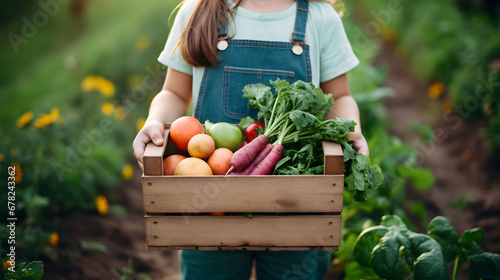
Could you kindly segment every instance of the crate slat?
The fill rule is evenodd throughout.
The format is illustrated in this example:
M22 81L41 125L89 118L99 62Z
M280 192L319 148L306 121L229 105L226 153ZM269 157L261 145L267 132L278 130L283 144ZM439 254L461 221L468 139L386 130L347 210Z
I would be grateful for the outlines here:
M251 219L245 216L155 216L145 215L146 239L148 246L187 246L208 247L231 246L254 247L336 247L340 246L340 240L341 214L336 215L309 215L287 216L267 216L261 215L255 216Z
M293 247L294 246L271 247L255 246L251 247L245 246L218 246L218 250L231 250L262 251L309 251L313 250L324 251L338 251L340 247L336 246L324 246L326 247L316 246L309 247L301 246L302 247L297 246ZM146 246L146 250L198 250L198 247L194 246Z
M143 204L145 213L188 213L211 212L341 212L343 204L343 175L315 175L307 176L270 175L266 176L212 176L208 179L204 176L143 176Z
M151 142L147 144L143 155L144 173L146 175L155 176L159 176L163 175L163 159L165 151L167 146L171 146L174 144L169 142L169 126L165 127L164 134L164 141L162 146L158 146Z
M324 154L324 174L337 175L343 175L343 153L341 145L337 143L329 141L322 141L322 146Z

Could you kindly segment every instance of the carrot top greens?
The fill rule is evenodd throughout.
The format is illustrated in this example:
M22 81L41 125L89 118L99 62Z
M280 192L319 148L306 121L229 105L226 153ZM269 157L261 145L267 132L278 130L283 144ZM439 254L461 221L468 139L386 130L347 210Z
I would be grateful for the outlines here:
M334 101L331 94L325 94L320 88L316 88L313 84L300 81L291 84L284 80L270 81L274 88L274 95L271 88L262 84L249 84L243 90L243 97L249 99L249 106L259 109L257 119L265 124L264 133L271 143L284 145L285 151L282 159L275 165L274 174L298 175L303 174L323 174L323 154L321 146L321 140L333 141L341 144L344 154L345 187L351 191L355 191L354 198L358 201L366 201L365 190L377 188L383 182L383 177L380 167L372 164L367 156L361 154L357 154L351 145L348 133L354 131L356 122L341 118L324 120L326 116L330 111ZM246 118L241 122L253 121Z

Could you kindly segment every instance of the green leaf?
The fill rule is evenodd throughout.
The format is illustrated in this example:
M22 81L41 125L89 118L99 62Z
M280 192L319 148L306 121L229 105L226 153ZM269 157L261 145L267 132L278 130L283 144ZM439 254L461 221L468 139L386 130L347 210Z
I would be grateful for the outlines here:
M390 280L394 279L395 280L404 279L404 273L402 259L399 249L400 245L397 238L393 232L389 232L380 239L380 243L374 247L372 254L372 266L375 272L380 276L386 279Z
M24 262L20 263L15 269L15 272L10 272L5 274L5 279L13 279L34 280L38 280L42 278L44 274L43 269L43 263L40 261L34 261L27 264Z
M413 213L419 218L422 223L422 224L426 224L428 220L427 219L427 211L425 206L424 203L420 202L413 202L410 204L410 208Z
M470 269L474 271L479 277L486 279L500 279L500 255L492 253L485 252L480 254L472 256L469 259L471 264Z
M248 116L246 117L241 119L240 123L239 124L240 128L242 131L246 131L248 127L252 124L256 122L252 117Z
M415 187L420 191L425 191L432 187L433 186L435 182L435 178L431 170L426 168L416 168L411 172L410 176L410 180L411 179Z
M386 215L382 217L381 222L380 224L386 227L391 228L403 229L406 230L407 228L406 224L403 221L399 216L395 215Z
M344 280L349 280L370 279L381 279L373 270L372 268L361 265L358 262L354 261L348 261L345 266L344 269L345 274Z
M372 267L371 258L371 254L374 247L378 244L380 240L389 230L387 227L378 225L380 226L375 226L364 230L358 237L355 244L354 249L354 257L362 266Z
M484 230L481 228L472 228L474 229L469 229L465 230L461 237L460 241L464 244L469 245L475 243L480 246L482 243L484 239Z
M450 279L450 272L446 263L439 244L434 239L427 235L418 233L411 233L409 237L415 257L416 256L413 267L414 279Z
M441 216L438 216L431 220L427 228L428 235L435 239L439 244L442 250L443 255L447 263L451 261L456 258L458 254L460 249L458 245L458 234L450 223L446 218Z
M307 112L302 111L298 110L294 110L290 112L290 118L297 130L300 130L306 128L311 127L315 124L317 120L315 116Z
M97 242L81 241L80 244L82 248L82 249L92 251L99 251L103 253L108 253L108 249L106 245L105 244L101 242Z

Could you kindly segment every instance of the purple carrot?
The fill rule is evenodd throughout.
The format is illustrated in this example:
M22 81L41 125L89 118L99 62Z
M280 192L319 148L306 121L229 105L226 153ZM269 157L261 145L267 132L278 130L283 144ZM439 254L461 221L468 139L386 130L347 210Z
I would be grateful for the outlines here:
M262 148L267 144L267 135L262 134L246 145L236 151L233 155L230 160L231 170L239 171L246 167L257 155Z
M249 164L243 169L239 171L232 172L228 175L249 175L254 168L263 160L264 160L269 153L270 153L273 148L273 144L268 143L263 147L251 163Z
M280 144L276 144L272 149L270 153L253 169L249 175L270 175L278 161L281 159L283 152L283 146Z

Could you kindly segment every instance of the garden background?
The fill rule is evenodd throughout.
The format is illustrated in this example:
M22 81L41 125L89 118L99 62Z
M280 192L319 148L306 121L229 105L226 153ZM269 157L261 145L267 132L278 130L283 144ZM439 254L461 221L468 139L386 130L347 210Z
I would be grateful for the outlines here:
M29 2L2 2L0 12L0 66L0 192L1 206L0 224L2 275L9 270L10 239L15 239L15 263L17 272L22 270L21 262L42 261L46 279L178 279L176 252L146 251L142 210L141 173L132 155L131 142L145 120L150 102L161 87L166 69L155 60L163 47L173 20L169 16L179 1L137 1L42 0ZM348 35L361 64L349 74L351 90L360 107L364 132L370 146L372 162L381 166L385 177L383 185L376 191L370 192L367 203L355 203L346 189L344 200L342 243L340 251L334 253L329 279L358 279L362 277L378 277L372 268L361 266L355 257L355 241L363 230L380 223L384 215L398 215L412 231L425 233L429 220L439 215L446 216L460 237L465 230L479 227L484 230L484 237L476 240L486 252L500 254L500 156L500 6L496 1L359 0L345 2L343 21ZM466 277L470 265L466 261L456 276ZM15 218L14 238L9 239L12 234L9 218Z

